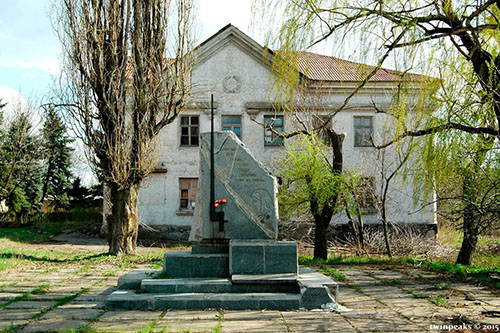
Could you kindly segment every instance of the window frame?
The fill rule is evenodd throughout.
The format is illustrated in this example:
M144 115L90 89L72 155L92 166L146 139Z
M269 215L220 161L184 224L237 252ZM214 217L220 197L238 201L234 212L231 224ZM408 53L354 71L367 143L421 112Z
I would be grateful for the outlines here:
M370 128L369 137L370 139L373 135L374 131L374 120L372 115L357 115L353 116L353 143L354 147L373 147L371 140L369 142L365 144L357 144L356 137L356 129L359 128L363 129L367 129L369 127L363 125L357 126L356 123L356 119L370 119ZM366 141L364 137L362 137L362 142Z
M243 139L242 134L243 134L242 129L242 122L243 120L241 115L234 115L229 114L225 115L221 115L221 128L224 132L224 127L228 127L230 128L229 131L231 131L241 140ZM225 123L224 122L224 118L227 117L235 117L239 118L239 124ZM234 130L234 128L239 128L240 133L238 136Z
M284 142L283 138L280 137L264 127L264 146L267 147L279 147L283 146ZM283 133L284 131L284 115L267 114L263 115L263 121L265 125L267 125L266 118L269 119L276 118L281 118L281 127L280 125L281 131L277 131ZM269 144L265 139L270 136L271 137L271 141ZM279 142L277 144L276 142L278 138ZM266 134L269 132L270 135ZM276 130L276 127L273 128Z
M195 200L191 200L192 193L190 190L195 187L197 192L197 188L199 179L198 177L178 177L179 194L178 209L180 211L193 211L195 207L195 206L192 206L193 201L194 202L196 206L196 199ZM189 183L189 187L184 189L181 185L183 179ZM183 200L187 200L187 204L183 207ZM196 186L193 186L192 181L196 180ZM187 192L187 196L183 196L183 192ZM195 199L197 194L198 193L195 193Z
M200 116L198 115L184 115L179 118L180 134L179 139L180 137L180 146L183 147L199 147L200 124ZM196 144L192 144L192 138L195 136L191 133L193 128L197 128L197 132L196 136L197 140ZM188 133L187 135L183 135L182 131L184 127L188 129ZM182 124L182 119L184 118L188 118L188 124ZM196 124L192 124L192 120L193 118L197 118L198 119L198 123ZM184 144L183 141L183 137L187 137L188 139L188 144Z

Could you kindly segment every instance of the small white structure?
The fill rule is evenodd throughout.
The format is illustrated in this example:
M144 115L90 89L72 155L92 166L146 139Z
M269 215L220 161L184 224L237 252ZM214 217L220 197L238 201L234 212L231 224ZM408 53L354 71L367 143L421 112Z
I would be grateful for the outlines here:
M289 130L294 128L290 115L278 112L272 106L276 100L271 63L275 54L260 45L232 25L228 25L200 45L192 75L193 90L187 107L176 120L161 132L161 152L157 168L153 174L143 181L139 196L139 223L147 225L160 232L161 239L187 239L195 205L199 167L199 132L210 132L210 94L215 95L215 130L233 130L257 158L271 169L275 169L274 160L284 152L280 139L259 125L273 120L275 130ZM380 186L380 177L377 168L377 153L375 148L370 147L369 137L383 132L387 122L384 114L376 113L375 104L378 109L386 109L390 105L400 79L394 72L382 69L350 100L348 107L334 116L331 123L335 131L347 133L343 144L344 168L356 169L375 186ZM307 83L315 107L325 115L344 103L345 99L370 70L362 71L359 64L331 57L302 52L297 64L302 80ZM435 228L434 207L430 205L415 212L412 187L398 180L393 184L388 214L392 220L401 223L420 224ZM365 223L380 223L377 209L368 210L364 217ZM339 214L332 219L332 224L346 224L346 218ZM413 92L417 96L419 83Z

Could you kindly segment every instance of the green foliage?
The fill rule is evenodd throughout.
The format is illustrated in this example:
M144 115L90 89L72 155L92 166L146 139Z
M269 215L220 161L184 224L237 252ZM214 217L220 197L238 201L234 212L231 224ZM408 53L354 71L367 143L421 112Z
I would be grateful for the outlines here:
M72 149L69 145L71 141L66 134L66 128L59 117L52 111L47 114L41 134L32 127L27 112L19 112L5 129L0 130L0 202L2 202L2 209L0 213L0 219L4 221L15 221L23 223L27 222L41 209L44 198L50 197L54 202L56 207L66 206L68 202L68 197L66 193L71 175L69 170Z
M287 141L285 156L280 162L280 174L283 182L278 197L280 205L280 211L286 219L295 214L301 215L314 213L309 210L311 209L310 202L314 200L318 205L317 211L321 211L325 205L334 210L337 206L337 196L339 193L344 176L333 172L327 153L328 149L322 141L314 134L312 135L303 135L293 140Z
M69 145L74 141L67 136L67 130L65 125L57 114L54 109L50 109L47 113L42 131L42 142L44 163L45 165L42 196L42 201L47 198L50 198L54 207L57 208L67 207L69 204L69 199L67 193L68 189L71 184L70 179L72 178L71 167L71 155L74 149Z
M25 222L28 216L35 210L39 209L40 205L42 171L40 161L41 152L39 139L35 136L27 114L21 113L11 122L6 131L0 134L0 201L4 200L6 207L0 217L4 220L16 220L21 222Z

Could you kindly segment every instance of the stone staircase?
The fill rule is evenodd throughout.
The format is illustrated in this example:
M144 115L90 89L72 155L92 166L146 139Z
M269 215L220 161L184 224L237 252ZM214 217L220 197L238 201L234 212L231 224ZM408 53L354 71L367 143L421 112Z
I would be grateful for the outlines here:
M230 241L229 249L224 248L221 253L212 247L193 246L192 251L169 251L164 255L164 270L135 270L121 277L118 282L118 289L107 297L106 308L111 309L157 310L166 309L198 309L217 308L238 310L243 309L278 309L282 310L297 309L313 309L329 303L334 303L339 289L335 282L323 275L305 267L298 268L296 244L292 242L260 241Z

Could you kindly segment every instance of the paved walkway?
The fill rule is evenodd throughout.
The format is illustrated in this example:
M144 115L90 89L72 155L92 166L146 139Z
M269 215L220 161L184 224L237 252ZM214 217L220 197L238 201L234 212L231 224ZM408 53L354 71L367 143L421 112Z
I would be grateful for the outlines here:
M126 271L102 264L94 266L49 268L45 270L35 270L0 275L0 330L21 332L72 331L211 332L414 332L447 330L448 326L478 328L477 332L500 331L500 298L495 291L472 284L452 281L436 273L404 266L386 267L379 265L333 266L347 277L347 281L341 285L339 302L351 311L339 313L319 311L155 311L148 312L132 311L107 311L102 307L105 296L114 290L118 277Z

